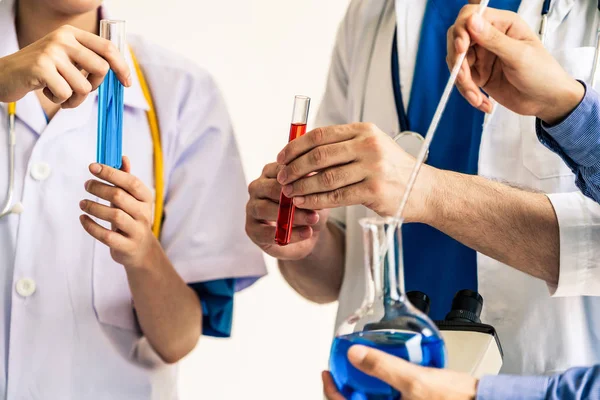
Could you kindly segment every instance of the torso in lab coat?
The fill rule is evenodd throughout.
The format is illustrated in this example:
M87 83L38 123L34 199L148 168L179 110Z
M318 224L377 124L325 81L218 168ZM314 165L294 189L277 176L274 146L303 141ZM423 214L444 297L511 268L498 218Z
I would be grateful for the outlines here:
M558 288L548 288L545 283L478 253L479 290L485 299L483 320L497 328L504 350L504 373L547 374L576 365L586 365L600 362L600 342L596 336L600 329L600 298L581 296L600 295L600 277L594 267L600 251L600 207L577 192L573 174L559 158L538 142L533 117L521 117L498 105L493 114L486 117L482 137L478 169L480 175L548 193L557 214L561 231L561 274ZM400 42L420 33L420 19L396 17L394 0L357 0L352 2L339 32L326 93L317 121L319 125L340 124L358 121L372 122L391 134L397 130L397 119L392 88L390 52L396 21L404 32L399 32ZM582 0L554 0L549 19L546 46L570 74L579 79L588 81L591 74L598 17L597 2ZM346 271L340 295L337 325L361 305L364 290L361 234L357 220L372 213L361 205L333 211L333 217L346 223ZM536 32L539 26L542 0L523 0L518 12ZM412 72L401 68L414 68L414 64L400 62L401 75L412 77ZM407 54L400 49L400 57L416 57L416 50L408 46ZM407 7L398 7L404 13Z

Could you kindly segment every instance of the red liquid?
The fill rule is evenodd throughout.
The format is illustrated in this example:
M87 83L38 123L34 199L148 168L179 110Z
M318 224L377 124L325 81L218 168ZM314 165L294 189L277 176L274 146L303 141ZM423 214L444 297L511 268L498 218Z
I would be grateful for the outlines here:
M279 246L284 246L290 243L295 209L292 199L285 196L282 191L280 198L280 202L276 226L275 241ZM289 142L305 134L306 130L306 124L292 124L290 129Z

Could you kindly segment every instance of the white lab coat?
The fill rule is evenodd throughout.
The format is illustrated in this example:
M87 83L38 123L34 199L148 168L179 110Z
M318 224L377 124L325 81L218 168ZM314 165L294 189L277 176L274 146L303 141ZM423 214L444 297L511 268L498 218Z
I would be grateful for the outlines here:
M0 399L81 400L175 400L177 396L177 366L164 364L142 336L134 315L130 291L124 268L112 260L108 247L88 235L79 224L79 200L95 199L84 190L84 183L92 177L86 167L95 160L97 120L97 96L95 91L76 109L60 110L48 124L34 92L17 102L15 182L15 201L23 202L24 212L20 215L12 214L0 220ZM266 272L262 253L247 237L244 230L244 215L247 190L235 139L224 102L213 80L207 73L181 57L151 44L139 37L130 36L128 40L140 64L152 94L160 126L165 166L165 219L161 235L161 244L179 274L190 284L232 277L245 286ZM132 160L132 172L150 188L154 187L152 143L146 113L148 107L130 57L126 52L134 84L125 90L124 140L123 151ZM0 57L16 52L18 48L11 0L0 2ZM8 178L5 162L8 158L6 104L0 104L0 193L6 193Z
M479 288L485 302L482 320L497 327L504 350L504 373L549 374L576 365L600 363L600 298L590 296L600 295L600 206L580 194L574 184L574 176L562 160L538 142L532 117L521 117L498 105L494 113L486 118L482 136L478 169L480 175L517 184L547 193L555 209L560 228L560 279L557 289L481 254L477 255ZM415 58L425 0L395 0L355 0L351 4L339 31L326 92L318 118L318 125L340 124L361 121L373 122L390 134L398 130L391 78L391 47L395 25L398 21L401 84L404 98L408 98L415 63L405 58ZM554 0L549 17L546 45L567 71L577 78L590 81L598 17L597 2L588 0ZM331 216L346 226L346 270L339 300L337 326L360 306L364 290L361 234L357 219L372 213L361 206L335 210ZM542 0L522 0L519 13L535 31L540 28Z

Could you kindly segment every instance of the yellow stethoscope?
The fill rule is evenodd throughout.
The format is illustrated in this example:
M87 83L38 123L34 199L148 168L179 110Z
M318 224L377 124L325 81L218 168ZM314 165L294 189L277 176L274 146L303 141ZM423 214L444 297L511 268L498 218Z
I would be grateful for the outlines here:
M130 49L133 64L143 93L150 109L146 112L153 144L153 155L154 169L155 199L152 231L157 238L161 230L164 204L164 169L160 130L154 105L148 85L135 56ZM9 129L9 180L6 198L3 206L0 210L0 218L8 215L12 213L19 214L24 209L20 203L12 204L12 198L14 194L14 183L15 147L16 143L15 126L16 102L8 103Z

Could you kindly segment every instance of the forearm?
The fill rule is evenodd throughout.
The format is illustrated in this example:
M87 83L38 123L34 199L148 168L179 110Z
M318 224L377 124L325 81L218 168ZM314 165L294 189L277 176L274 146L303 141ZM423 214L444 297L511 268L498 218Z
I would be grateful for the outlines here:
M427 223L475 250L553 285L558 284L559 268L559 233L558 222L552 204L546 195L526 191L480 177L430 169L428 173L434 187L430 202Z
M304 259L296 261L279 261L279 267L283 277L293 289L306 299L321 304L337 301L344 273L345 242L343 232L332 223L328 223L327 228L320 233L319 239L312 253Z
M202 330L202 311L200 302L197 295L182 279L171 264L161 248L157 248L150 259L152 264L148 269L127 270L127 274L139 323L144 334L155 350L165 362L173 363L178 361L189 353L196 345Z

